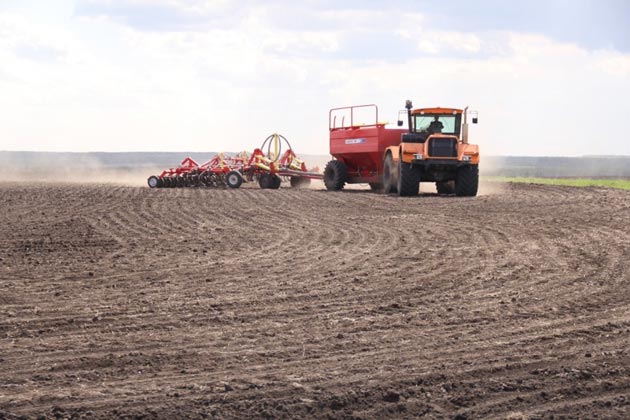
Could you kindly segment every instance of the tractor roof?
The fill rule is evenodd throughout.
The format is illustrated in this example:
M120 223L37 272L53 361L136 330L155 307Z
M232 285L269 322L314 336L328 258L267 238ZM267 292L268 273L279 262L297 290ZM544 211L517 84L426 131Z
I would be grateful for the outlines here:
M412 111L412 115L429 114L462 114L463 110L459 109L449 108L433 107L435 108L425 108L415 109Z

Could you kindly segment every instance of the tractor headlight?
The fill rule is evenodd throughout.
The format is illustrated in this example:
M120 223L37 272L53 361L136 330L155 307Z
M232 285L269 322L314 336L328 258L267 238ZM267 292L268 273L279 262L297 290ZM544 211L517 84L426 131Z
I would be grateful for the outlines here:
M470 162L471 160L471 156L469 155L465 155L462 157L462 161L466 162Z
M423 158L423 154L419 154L421 153L417 154L414 154L414 159L418 160L422 160Z

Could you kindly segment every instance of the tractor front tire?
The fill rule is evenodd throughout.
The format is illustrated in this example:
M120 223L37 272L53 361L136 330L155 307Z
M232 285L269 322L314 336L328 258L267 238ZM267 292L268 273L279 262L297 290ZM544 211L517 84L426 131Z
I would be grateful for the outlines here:
M332 160L327 163L324 172L324 182L327 190L332 191L337 191L342 190L344 186L347 181L348 177L346 165L342 162L338 160Z
M233 189L239 188L242 184L243 182L243 178L240 172L235 170L231 170L226 176L226 182L228 186L229 187Z
M459 168L457 172L455 184L455 194L458 196L476 196L478 191L479 175L478 165L467 165Z
M420 174L418 169L411 164L400 161L399 163L398 182L397 188L399 196L416 196L419 192Z
M455 192L455 182L453 181L443 181L441 182L436 182L436 185L437 193L443 195L454 194Z
M383 193L388 194L397 192L397 183L395 177L396 171L395 173L396 168L391 153L387 153L383 165L383 175L382 177Z

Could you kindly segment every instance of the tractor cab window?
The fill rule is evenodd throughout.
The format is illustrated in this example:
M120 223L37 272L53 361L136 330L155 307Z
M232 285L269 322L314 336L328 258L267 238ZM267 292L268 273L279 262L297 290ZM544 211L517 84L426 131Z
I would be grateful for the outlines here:
M438 133L459 135L460 131L460 127L461 115L445 114L432 114L434 115L427 114L415 116L415 126L416 132L427 132L431 134Z

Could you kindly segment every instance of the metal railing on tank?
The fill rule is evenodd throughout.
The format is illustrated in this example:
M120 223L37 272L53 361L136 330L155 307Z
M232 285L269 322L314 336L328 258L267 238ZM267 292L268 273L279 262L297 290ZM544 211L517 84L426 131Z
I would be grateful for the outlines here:
M365 104L367 105L362 105L334 108L329 111L329 130L363 127L374 127L379 125L378 112L378 107L374 104ZM357 122L356 119L356 112L360 109L366 109L369 108L374 108L374 119L369 121ZM337 122L339 117L341 117L341 125L337 128ZM346 118L349 117L350 124L346 126Z

